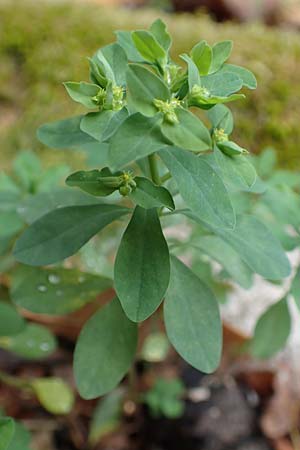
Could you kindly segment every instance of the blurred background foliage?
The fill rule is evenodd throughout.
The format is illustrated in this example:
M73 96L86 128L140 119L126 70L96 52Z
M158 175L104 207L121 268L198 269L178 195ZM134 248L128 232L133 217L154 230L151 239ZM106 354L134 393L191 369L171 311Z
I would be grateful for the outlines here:
M278 150L279 165L299 170L300 129L299 125L300 107L300 85L299 81L300 63L300 36L294 31L269 27L256 23L240 24L231 22L215 23L204 11L193 15L186 13L168 15L157 10L144 9L134 10L104 5L93 2L62 1L0 0L0 140L2 144L0 163L4 168L10 166L10 161L20 149L29 148L40 151L46 163L74 158L73 154L64 154L44 149L35 136L36 128L42 123L76 114L81 111L68 98L62 85L63 80L88 80L88 65L87 56L113 39L113 29L146 28L159 14L166 21L174 37L173 56L178 61L178 55L201 39L205 39L210 43L224 39L233 39L234 50L231 62L248 67L258 78L258 90L246 94L247 98L232 105L236 121L235 139L243 146L257 153L266 146L273 146Z

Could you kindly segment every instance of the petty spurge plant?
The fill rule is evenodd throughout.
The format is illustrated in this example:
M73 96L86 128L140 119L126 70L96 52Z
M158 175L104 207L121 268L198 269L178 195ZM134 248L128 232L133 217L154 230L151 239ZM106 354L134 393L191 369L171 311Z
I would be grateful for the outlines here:
M236 268L225 267L228 273L247 281L249 274L255 272L270 280L279 280L289 275L290 265L280 244L263 222L251 215L236 214L232 197L235 192L260 192L256 172L246 151L232 140L233 118L225 103L243 99L242 88L255 89L256 79L248 69L226 63L232 48L232 41L223 41L211 46L202 40L187 54L181 55L183 66L173 62L170 56L171 38L163 21L157 20L147 30L117 31L117 42L100 49L90 60L90 82L66 82L65 87L71 98L89 110L86 114L42 126L38 131L38 138L49 147L81 149L93 154L98 167L92 170L75 172L66 178L66 184L90 194L86 202L64 206L59 202L53 210L33 221L17 241L14 250L15 259L27 265L44 266L55 264L73 255L94 236L114 221L120 221L124 228L114 265L114 279L115 299L97 311L85 324L77 341L74 358L75 379L80 393L84 398L95 398L112 390L125 375L133 363L137 347L139 323L161 312L160 305L164 301L163 318L168 338L176 350L189 364L206 373L214 371L219 363L222 345L222 332L218 303L214 292L206 283L205 277L199 277L183 262L177 258L177 249L164 235L163 230L177 214L197 223L207 247L213 252L230 254ZM48 296L44 306L46 314L51 308L50 288L59 309L59 282L72 284L74 297L86 279L70 275L66 268L61 276L56 267L44 269L32 269L32 273L44 273L39 284L30 289L40 289L39 296ZM85 284L89 298L97 291L109 287L109 282L91 275L91 280ZM21 284L17 283L14 296L20 298L24 292ZM68 303L69 310L83 305L83 301ZM27 291L27 299L32 298Z

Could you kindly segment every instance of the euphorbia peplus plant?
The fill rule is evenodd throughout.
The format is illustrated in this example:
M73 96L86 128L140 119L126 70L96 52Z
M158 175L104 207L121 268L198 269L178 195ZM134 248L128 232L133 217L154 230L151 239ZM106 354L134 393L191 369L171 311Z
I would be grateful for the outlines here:
M114 286L117 297L97 312L86 323L77 341L74 360L75 377L79 391L84 398L94 398L108 392L118 384L133 363L137 346L138 324L155 314L164 299L163 317L168 338L177 351L189 364L206 373L214 371L219 363L222 345L222 331L217 299L211 289L185 264L172 253L162 229L176 213L198 223L206 235L218 238L225 249L229 248L247 271L255 272L268 279L279 280L289 275L290 266L279 242L262 222L250 215L236 215L231 199L232 191L255 191L256 173L245 151L229 137L233 129L233 118L225 103L244 98L239 92L244 86L251 89L256 87L255 77L246 69L226 63L232 48L232 41L224 41L211 46L202 40L187 54L181 55L185 68L173 62L170 56L171 39L164 23L158 19L146 30L117 32L117 42L100 49L90 60L90 82L68 82L64 84L70 97L91 111L86 114L42 126L38 132L39 140L54 148L79 148L94 153L94 160L99 161L99 168L73 173L66 180L67 185L80 189L100 199L87 204L56 208L31 224L17 241L14 252L16 259L28 265L51 265L72 256L90 239L113 221L130 219L117 250L114 268Z

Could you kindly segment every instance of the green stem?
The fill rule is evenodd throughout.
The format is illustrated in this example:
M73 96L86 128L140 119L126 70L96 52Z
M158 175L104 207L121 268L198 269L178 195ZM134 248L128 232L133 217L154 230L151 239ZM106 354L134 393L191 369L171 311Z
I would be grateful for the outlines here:
M170 172L167 172L166 174L161 177L161 183L163 183L171 178L172 176Z
M150 170L151 175L152 179L155 184L160 185L161 183L161 181L159 173L158 166L155 153L151 155L149 155L148 158Z
M20 379L16 377L9 375L1 371L0 372L0 381L4 382L3 383L16 388L26 390L31 390L31 385L29 380L27 379Z

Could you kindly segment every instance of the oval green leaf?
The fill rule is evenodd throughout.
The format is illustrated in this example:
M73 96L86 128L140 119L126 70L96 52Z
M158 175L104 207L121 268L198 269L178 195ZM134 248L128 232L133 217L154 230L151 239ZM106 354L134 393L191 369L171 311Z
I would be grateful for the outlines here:
M17 312L15 308L9 304L1 301L0 304L0 336L8 336L15 335L21 332L25 327L25 322L21 315Z
M52 414L57 414L64 415L70 413L72 409L74 402L74 396L73 392L67 383L66 383L60 378L53 377L51 378L36 378L31 382L31 386L34 392L42 406L48 411Z
M155 185L150 179L142 177L135 177L136 187L129 196L135 203L142 207L146 209L154 208L165 207L171 210L175 209L174 201L169 191L164 187Z

